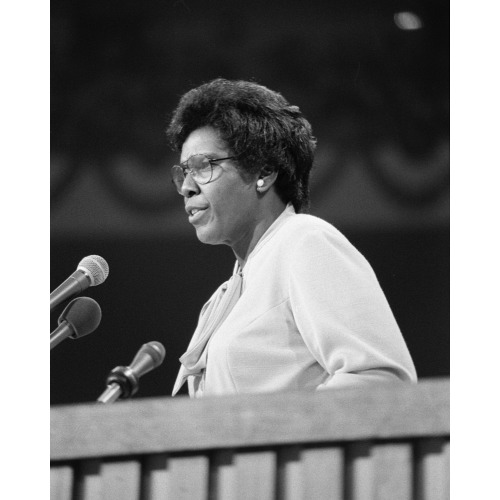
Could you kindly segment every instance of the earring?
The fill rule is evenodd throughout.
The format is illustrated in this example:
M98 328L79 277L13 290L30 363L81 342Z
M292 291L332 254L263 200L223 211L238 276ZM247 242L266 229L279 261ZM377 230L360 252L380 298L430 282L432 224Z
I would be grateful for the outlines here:
M258 179L257 183L257 187L263 187L264 183L264 180L262 179Z

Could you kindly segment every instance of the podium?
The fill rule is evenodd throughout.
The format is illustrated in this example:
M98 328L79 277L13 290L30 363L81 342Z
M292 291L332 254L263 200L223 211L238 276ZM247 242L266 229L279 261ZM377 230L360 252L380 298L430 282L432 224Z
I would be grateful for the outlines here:
M250 500L326 500L443 500L449 498L449 379L425 379L415 385L385 384L356 390L332 389L314 392L292 392L214 397L192 400L187 397L146 398L117 402L111 405L86 404L51 407L51 500L166 500Z

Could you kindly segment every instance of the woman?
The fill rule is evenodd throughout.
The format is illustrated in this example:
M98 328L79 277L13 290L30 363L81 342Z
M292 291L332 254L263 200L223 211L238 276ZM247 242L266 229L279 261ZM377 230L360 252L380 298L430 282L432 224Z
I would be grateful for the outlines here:
M217 79L185 93L175 110L167 134L173 148L181 153L180 164L172 168L173 183L184 199L186 213L200 241L209 244L227 244L234 250L236 261L233 276L218 289L202 309L198 325L186 352L180 359L182 364L173 391L174 396L187 379L190 397L221 394L356 386L383 381L416 381L415 369L400 331L370 265L339 231L327 222L305 213L309 202L309 177L316 145L310 125L296 106L292 106L278 93L252 82Z

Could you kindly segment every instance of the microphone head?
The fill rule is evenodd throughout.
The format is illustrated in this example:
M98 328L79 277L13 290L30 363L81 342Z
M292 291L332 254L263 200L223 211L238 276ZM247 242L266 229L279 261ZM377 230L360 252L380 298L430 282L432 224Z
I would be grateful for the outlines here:
M65 307L58 320L58 325L65 321L71 325L74 331L70 338L78 338L91 333L99 326L102 314L101 309L96 301L88 297L79 297L74 299Z
M155 341L151 341L143 345L144 352L150 354L153 359L155 368L161 365L164 360L166 352L164 346L159 342Z
M108 264L105 259L97 255L90 255L81 260L76 270L80 270L86 274L90 280L90 286L95 286L99 285L104 282L109 274L109 268Z
M161 365L165 357L165 347L159 342L153 341L142 345L129 367L136 378L138 378Z

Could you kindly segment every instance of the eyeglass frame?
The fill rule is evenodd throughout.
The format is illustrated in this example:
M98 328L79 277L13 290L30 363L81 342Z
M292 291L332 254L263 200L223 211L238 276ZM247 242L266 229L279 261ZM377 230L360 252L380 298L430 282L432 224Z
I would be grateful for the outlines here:
M178 188L175 182L173 173L174 169L180 168L182 170L184 181L189 173L196 184L205 185L212 182L213 171L214 163L225 160L234 159L238 157L236 155L220 158L211 158L205 153L195 153L186 160L178 165L173 165L171 168L171 174L172 178L171 180L179 194L181 194L182 184L180 188ZM209 179L205 182L201 182L195 179L195 177L193 174L193 169L188 167L188 161L194 156L203 156L207 159L210 166L211 170Z

